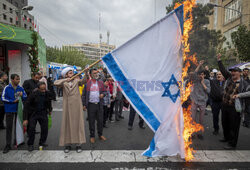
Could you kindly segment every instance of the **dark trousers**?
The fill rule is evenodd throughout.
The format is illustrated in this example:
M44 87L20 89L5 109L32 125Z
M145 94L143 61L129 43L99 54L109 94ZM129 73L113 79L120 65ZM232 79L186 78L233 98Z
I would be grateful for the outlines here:
M14 144L16 144L16 125L17 113L6 113L6 145L12 146L11 145L12 136L13 122L14 124Z
M123 99L118 99L120 100L115 100L115 118L118 119L120 119L118 118L122 115L123 105Z
M132 106L130 106L130 112L128 125L131 126L133 126L134 119L136 114L136 112ZM141 128L144 124L144 121L139 115L139 125Z
M222 124L224 137L228 142L231 146L236 147L238 139L240 124L241 118L240 113L236 112L235 107L231 106L222 105Z
M249 127L250 125L250 113L244 112L244 120L243 124L247 127Z
M4 119L5 113L4 106L0 106L0 127L3 127L4 125Z
M103 125L106 125L106 122L108 118L108 107L107 106L103 106Z
M220 101L212 101L212 105L211 105L213 116L213 126L215 131L219 131L219 114L222 107L222 102Z
M90 137L95 137L95 121L97 121L97 127L98 135L101 136L102 136L103 128L103 108L100 107L104 107L99 105L101 104L96 104L90 103L89 102L87 111L88 113L88 119L89 125Z
M57 90L58 97L62 97L63 95L63 88L62 87L58 87Z
M36 113L32 115L29 119L28 125L29 124L28 134L29 136L28 145L33 145L34 143L35 137L35 133L37 122L39 122L41 129L40 139L39 143L40 145L45 143L47 139L48 133L48 117L46 112L39 112L41 113Z
M111 120L113 115L114 109L115 101L112 101L110 107L109 109L108 107L108 114L109 120Z

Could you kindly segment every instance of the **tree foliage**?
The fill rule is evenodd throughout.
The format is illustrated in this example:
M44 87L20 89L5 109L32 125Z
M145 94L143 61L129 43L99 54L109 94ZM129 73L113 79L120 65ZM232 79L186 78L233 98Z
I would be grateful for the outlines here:
M51 62L55 62L65 64L79 66L83 68L88 64L89 64L92 62L88 60L83 53L72 47L64 47L60 48L54 47L47 47L47 53L46 51L47 56L47 60Z
M231 34L232 42L236 50L235 51L235 56L236 56L242 61L250 61L250 32L245 25L241 25L236 32L234 32Z
M197 54L196 55L198 60L205 60L206 64L210 65L211 66L217 66L216 53L221 52L225 53L225 49L222 48L222 45L225 40L223 36L220 31L210 30L205 26L209 24L209 16L213 14L213 6L207 5L197 4L193 9L192 13L193 17L193 27L189 34L190 54L191 55ZM177 2L182 2L185 0L173 0L173 3L167 7L166 8L167 12L169 12L174 9L174 4Z

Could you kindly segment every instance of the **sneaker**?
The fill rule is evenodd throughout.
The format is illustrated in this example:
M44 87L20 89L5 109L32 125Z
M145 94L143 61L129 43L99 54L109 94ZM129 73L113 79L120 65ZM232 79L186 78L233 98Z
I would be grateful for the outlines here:
M77 153L81 153L82 151L82 150L81 146L76 146L76 151Z
M120 119L124 119L124 116L119 116Z
M29 145L28 147L28 151L31 152L34 150L34 146L33 145Z
M66 146L64 149L64 153L69 153L71 149L71 146Z
M132 130L134 128L132 126L128 126L128 130Z
M11 147L8 145L6 145L3 151L4 155L5 154L9 152L10 149L11 151Z

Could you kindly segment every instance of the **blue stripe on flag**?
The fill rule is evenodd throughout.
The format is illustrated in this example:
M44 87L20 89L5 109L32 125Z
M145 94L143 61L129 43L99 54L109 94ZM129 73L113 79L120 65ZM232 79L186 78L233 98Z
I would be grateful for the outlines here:
M143 155L148 157L152 157L152 153L155 149L155 142L154 138L153 138L148 149L149 150L146 150L143 154Z
M154 131L156 131L160 125L160 123L153 113L141 99L135 91L133 87L132 87L127 79L117 64L113 57L111 53L108 53L107 55L102 58L102 59L107 66L109 70L117 81L119 82L121 87L124 92L134 105L140 112L149 124L150 124Z
M178 19L179 19L180 26L182 31L182 35L183 33L183 23L184 25L183 18L184 18L183 14L184 16L183 11L183 5L180 6L174 10Z

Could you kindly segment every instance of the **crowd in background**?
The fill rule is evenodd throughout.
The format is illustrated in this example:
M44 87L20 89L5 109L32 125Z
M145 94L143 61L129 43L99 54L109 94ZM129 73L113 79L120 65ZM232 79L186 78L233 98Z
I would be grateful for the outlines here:
M23 112L23 125L27 127L28 141L28 150L33 152L37 122L41 127L41 133L39 145L45 147L48 134L48 115L51 115L52 109L52 100L56 101L56 97L55 86L58 97L63 97L63 111L59 145L64 147L64 152L68 153L74 144L78 153L82 151L81 144L86 143L83 115L87 112L87 120L89 127L90 143L95 143L96 132L100 140L105 141L108 139L103 135L103 128L108 128L107 122L118 122L124 119L123 112L124 108L130 108L130 112L128 126L128 130L132 130L136 111L129 103L123 95L120 85L109 75L106 69L98 69L93 68L86 71L83 78L79 75L74 75L73 69L68 67L63 70L61 78L53 83L51 77L48 78L41 73L33 73L31 79L25 80L22 86L19 85L20 81L19 75L13 73L10 77L10 83L6 84L8 77L6 73L0 72L0 92L1 96L0 105L0 129L6 129L6 145L3 152L6 153L11 150L12 132L14 128L14 145L16 145L15 127L13 125L17 118L17 112L19 100L22 99L24 107ZM205 61L200 61L197 67L194 71L190 71L184 82L186 86L192 81L192 91L188 100L183 103L183 109L191 106L192 116L193 120L204 126L204 116L206 113L206 108L210 105L213 116L213 134L218 135L220 131L220 123L222 128L223 137L220 141L226 143L224 149L235 149L237 144L241 120L243 119L243 126L250 127L250 91L249 68L241 70L238 66L227 70L220 59L220 54L218 54L218 70L214 69L210 70L208 66L203 67ZM204 139L203 132L201 131L193 134L192 138ZM139 127L145 130L144 120L139 116ZM221 124L219 117L221 112Z

